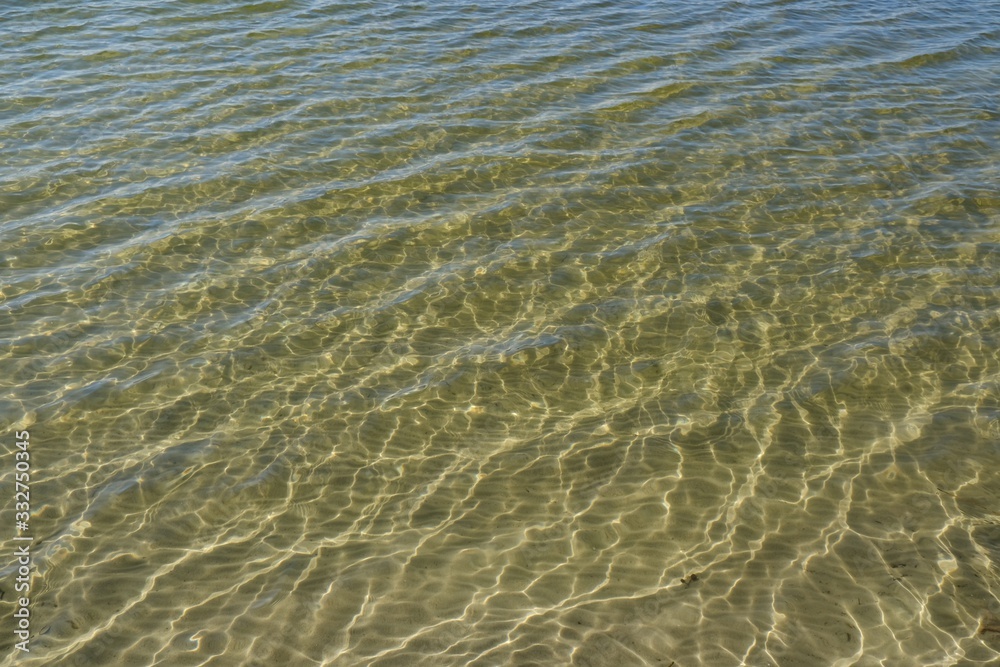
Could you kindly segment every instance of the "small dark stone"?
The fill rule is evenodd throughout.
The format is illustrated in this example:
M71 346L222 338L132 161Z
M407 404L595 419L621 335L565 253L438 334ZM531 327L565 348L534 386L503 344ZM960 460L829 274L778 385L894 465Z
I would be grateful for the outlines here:
M680 581L687 587L693 583L699 581L699 576L697 573L693 573L685 577L681 578Z
M981 621L978 633L984 635L990 633L1000 634L1000 618L988 613Z

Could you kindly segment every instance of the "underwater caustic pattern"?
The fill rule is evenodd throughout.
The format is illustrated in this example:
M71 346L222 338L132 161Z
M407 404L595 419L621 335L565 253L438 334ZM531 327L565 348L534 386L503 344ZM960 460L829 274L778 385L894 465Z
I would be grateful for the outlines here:
M498 3L420 2L49 0L0 8L0 147L0 431L3 441L0 583L0 665L490 667L997 665L1000 659L1000 12L997 2L717 0L695 3L577 0ZM15 649L15 432L31 432L31 653Z

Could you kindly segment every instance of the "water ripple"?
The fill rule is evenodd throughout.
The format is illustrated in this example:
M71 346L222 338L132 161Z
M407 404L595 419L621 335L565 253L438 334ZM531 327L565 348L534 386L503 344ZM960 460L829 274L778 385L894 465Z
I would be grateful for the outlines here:
M1000 650L996 467L1000 461L1000 263L996 39L1000 17L995 4L723 0L683 7L642 1L544 0L503 4L339 2L321 0L127 3L46 1L36 8L3 7L0 198L0 420L33 433L32 654L19 660L7 635L5 664L640 665L994 664ZM4 583L0 612L11 619L14 595Z

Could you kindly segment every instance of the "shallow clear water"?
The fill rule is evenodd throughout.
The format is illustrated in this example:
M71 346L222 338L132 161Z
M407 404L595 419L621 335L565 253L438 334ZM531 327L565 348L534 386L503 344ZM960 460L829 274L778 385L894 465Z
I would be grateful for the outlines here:
M0 11L0 147L0 413L5 441L3 532L14 535L14 431L30 429L32 460L31 654L14 650L14 541L0 563L0 665L579 665L962 665L1000 662L1000 101L1000 3L826 0L675 3L571 0L505 3L145 2L49 0Z

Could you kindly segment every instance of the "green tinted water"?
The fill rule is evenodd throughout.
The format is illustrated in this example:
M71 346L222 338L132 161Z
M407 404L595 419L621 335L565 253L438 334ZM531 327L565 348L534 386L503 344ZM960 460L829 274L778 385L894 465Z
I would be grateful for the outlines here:
M14 649L14 541L7 542L0 614L6 665L754 665L994 664L1000 657L1000 368L999 11L997 3L716 2L680 7L654 2L522 2L497 8L450 0L439 3L53 2L3 10L0 122L0 413L5 441L3 530L14 535L15 430L31 431L32 653Z

